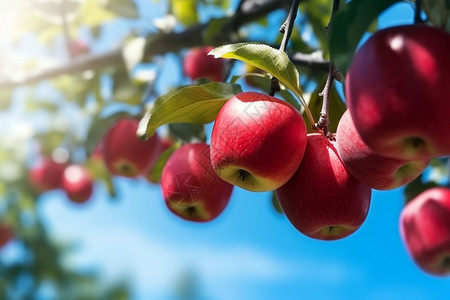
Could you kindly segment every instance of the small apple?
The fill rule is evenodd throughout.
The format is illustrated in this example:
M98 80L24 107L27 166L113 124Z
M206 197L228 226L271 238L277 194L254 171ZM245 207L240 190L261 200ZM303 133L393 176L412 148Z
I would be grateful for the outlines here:
M324 240L334 240L343 238L353 233L362 225L368 213L371 197L371 189L351 175L345 168L339 157L334 145L322 134L308 134L307 144L304 157L297 171L289 181L276 191L279 202L288 219L298 231L312 238Z
M442 276L446 276L450 275L450 188L436 187L424 191L406 204L401 213L400 218L400 233L403 241L409 253L420 268L426 272L435 275Z
M296 171L302 159L306 145L306 126L301 114L291 105L284 101L267 95L255 92L244 92L235 96L226 102L218 114L213 127L211 138L211 159L214 170L224 180L232 184L251 191L267 191L274 190L287 182Z
M0 224L0 249L8 244L10 240L11 241L14 235L13 231L8 225L4 224Z
M59 163L51 158L47 157L42 157L38 164L34 166L30 169L28 177L31 185L36 191L40 192L44 192L50 190L56 189L61 187L62 183L62 175L66 167L66 164Z
M450 154L450 135L442 133L449 126L450 108L450 90L448 86L450 79L450 34L440 29L422 25L406 25L379 30L365 42L356 53L347 75L345 86L348 107L356 127L363 141L372 149L380 155L408 160L433 156L444 156Z
M382 190L390 190L405 185L413 180L422 173L429 163L430 159L426 158L407 160L385 157L377 154L364 143L357 131L354 125L349 111L347 110L342 116L337 127L336 138L336 148L342 161L349 172L360 181L375 189Z
M161 180L161 187L163 196L168 209L180 217L187 220L200 222L204 222L212 220L218 216L225 208L230 198L232 192L233 186L219 178L214 171L211 164L210 155L210 146L204 143L195 143L191 144L186 144L177 149L170 157L163 169Z
M225 60L220 58L215 58L207 54L215 48L211 46L200 47L191 49L185 56L183 60L183 70L186 76L191 79L194 80L201 78L205 78L214 81L219 81L219 82L224 80L225 64Z
M84 55L89 53L91 51L87 42L80 39L74 39L76 40L72 40L69 44L71 53L76 57Z
M91 196L93 192L93 181L89 173L85 167L81 165L72 164L67 167L63 173L62 184L63 189L68 197L72 202L79 203L83 203L87 201Z
M138 127L139 121L131 118L126 118L118 121L110 127L105 136L102 143L102 148L105 164L112 174L133 178L145 173L150 168L157 158L157 154L161 146L157 132L149 140L143 141L137 138L136 132Z

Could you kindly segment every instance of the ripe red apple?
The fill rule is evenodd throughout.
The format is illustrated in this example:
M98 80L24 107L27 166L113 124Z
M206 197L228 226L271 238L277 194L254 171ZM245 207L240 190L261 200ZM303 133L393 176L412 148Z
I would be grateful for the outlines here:
M375 189L382 190L390 190L405 185L413 180L422 173L429 163L430 159L426 158L410 160L406 160L386 157L379 155L366 145L362 140L355 127L349 111L347 110L342 116L337 127L336 138L336 148L341 159L348 171L360 181Z
M31 168L28 175L30 183L35 190L39 192L43 192L54 189L60 188L62 184L62 175L67 165L59 163L48 157L43 157L37 164Z
M243 92L228 100L220 111L214 124L211 139L211 159L214 170L224 180L232 184L251 191L267 191L274 190L287 182L296 171L302 159L306 144L306 126L301 114L292 106L284 101L264 94L253 92Z
M63 189L70 200L76 203L83 203L87 201L91 196L93 192L93 181L88 171L84 166L80 165L72 164L67 167L63 173L62 184Z
M324 134L308 134L307 144L303 160L293 177L283 186L276 191L279 202L286 216L296 229L302 233L312 238L324 240L333 240L343 238L355 232L362 224L367 216L371 197L371 188L360 182L347 171L340 159L333 143L328 140Z
M11 241L14 235L13 231L12 230L8 225L4 224L0 224L0 248L4 247L10 241Z
M133 178L147 172L157 158L160 146L160 140L156 132L152 137L145 141L139 140L136 135L139 121L131 118L125 118L116 122L106 133L102 143L102 148L105 164L112 174L125 176Z
M210 159L210 146L204 143L185 144L179 148L172 154L163 169L161 180L161 186L163 197L168 208L174 213L184 219L192 221L203 222L209 221L217 217L225 208L230 198L232 192L233 186L219 178L213 170Z
M183 60L183 68L185 75L189 78L193 80L200 78L206 78L213 81L224 81L225 63L224 59L218 58L217 59L207 54L215 48L211 46L205 46L191 49L185 56Z
M400 233L404 243L409 253L420 268L428 273L441 276L450 275L450 188L437 187L426 190L407 203L403 209L400 216Z
M368 146L381 155L403 159L410 159L450 155L450 135L442 133L448 126L450 115L450 102L445 100L450 98L450 90L448 86L450 79L450 35L443 30L422 25L408 25L388 28L377 32L365 42L355 55L347 76L345 87L348 106L357 129L363 140Z

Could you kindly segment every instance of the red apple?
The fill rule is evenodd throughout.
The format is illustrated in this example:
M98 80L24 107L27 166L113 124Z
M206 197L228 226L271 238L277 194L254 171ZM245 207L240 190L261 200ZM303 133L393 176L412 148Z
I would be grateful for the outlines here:
M307 144L303 160L293 177L283 186L276 191L279 202L288 219L298 231L312 238L324 240L333 240L343 238L353 233L362 225L368 213L371 197L371 188L360 182L347 171L340 159L333 143L328 140L323 134L308 134Z
M287 182L296 171L302 159L306 144L306 126L301 114L292 106L284 101L264 94L253 92L243 92L228 100L220 111L214 124L211 139L211 159L214 170L224 180L232 184L251 191L267 191L274 190Z
M38 164L32 167L29 172L29 179L30 183L35 190L39 192L44 192L50 190L56 189L61 187L62 183L62 175L67 165L56 162L52 159L47 157L43 157Z
M149 140L143 141L137 138L136 133L139 121L131 118L126 118L118 121L107 131L102 143L103 155L106 166L112 174L125 176L133 178L145 173L150 168L157 158L160 147L160 140L156 132Z
M163 169L161 180L161 186L163 197L168 208L174 213L184 219L192 221L203 222L209 221L217 217L225 208L230 198L232 192L233 186L219 178L214 171L211 164L210 155L210 146L204 143L185 144L179 148L172 154Z
M443 30L422 25L408 25L388 28L377 32L365 42L355 55L347 76L345 87L348 106L356 127L364 142L380 155L410 160L411 159L450 155L450 134L442 134L448 127L450 115L450 93L448 85L450 81L450 35Z
M71 52L75 57L84 55L89 53L91 51L87 42L79 39L75 39L77 40L73 40L69 43Z
M14 235L14 234L11 228L5 224L0 224L0 248L4 247L10 241L11 241Z
M441 276L450 275L450 188L437 187L426 190L407 203L403 209L400 216L400 233L403 241L409 253L420 268L428 273Z
M193 80L200 78L206 78L213 81L224 81L225 63L224 59L218 58L217 59L207 54L215 48L211 46L203 46L205 47L194 48L189 51L185 56L183 60L183 69L186 76Z
M429 163L430 159L426 158L410 160L406 160L386 157L379 155L366 145L358 133L354 125L348 109L342 116L337 127L336 138L336 148L341 159L348 171L360 181L375 189L382 190L390 190L405 185L413 180L422 173Z
M83 203L87 201L91 196L93 192L93 181L88 171L84 166L74 164L67 167L64 172L62 181L62 185L63 189L67 195L70 200L76 203Z

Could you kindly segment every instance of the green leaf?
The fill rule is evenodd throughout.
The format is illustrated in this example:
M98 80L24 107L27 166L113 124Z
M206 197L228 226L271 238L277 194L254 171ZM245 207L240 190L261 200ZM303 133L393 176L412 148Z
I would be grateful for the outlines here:
M186 142L201 141L206 142L206 133L204 125L200 125L185 123L174 123L174 124L168 124L170 135L172 138Z
M272 206L277 213L282 214L283 214L283 211L280 204L275 191L272 191L271 200L271 202Z
M299 74L297 69L285 52L279 50L263 44L251 43L240 43L236 44L233 44L221 46L214 49L209 53L217 58L220 57L239 60L256 67L276 77L284 86L295 94L302 104L306 105L303 98L299 82Z
M139 18L139 14L135 2L128 0L107 0L105 4L104 5L105 8L111 11L124 18L134 19Z
M141 119L137 133L140 138L146 139L152 136L158 127L165 124L178 123L205 124L214 121L221 108L226 101L235 95L241 92L241 86L227 83L212 82L207 84L186 86L175 89L157 98L151 108L147 110L143 118Z
M179 22L185 26L190 26L196 24L198 21L198 14L195 0L172 0L170 1L171 7L171 13L176 17Z
M114 100L120 102L126 103L132 105L137 105L141 102L145 89L145 85L137 85L132 82L129 75L128 71L124 68L119 68L113 75L113 90Z
M333 19L332 24L332 28L330 38L330 50L331 58L338 70L344 75L347 71L351 63L355 51L364 33L369 29L372 22L386 9L395 3L399 2L401 0L353 0L337 13Z
M299 8L303 13L306 19L306 22L310 25L315 37L319 43L319 48L327 51L326 47L328 40L326 28L328 24L330 18L332 6L329 0L316 0L314 1L306 1L299 6Z
M117 18L117 14L99 5L98 0L84 0L81 5L80 10L75 21L81 24L86 25L91 27L100 26L109 21L111 21Z
M174 151L180 147L182 143L178 142L177 142L163 152L161 154L158 158L154 166L147 177L147 178L150 182L155 183L160 182L162 171L166 163Z
M223 34L225 26L229 25L229 23L232 17L224 17L222 18L212 19L208 22L208 26L204 32L203 33L203 40L205 44L214 44L213 41L217 39L217 37Z
M10 107L12 95L12 89L3 89L1 90L0 91L0 111L8 109Z
M92 158L87 161L86 166L87 167L89 172L94 179L103 181L110 196L110 197L115 198L117 194L115 188L114 184L112 180L112 177L104 162L102 157L97 157L99 158Z

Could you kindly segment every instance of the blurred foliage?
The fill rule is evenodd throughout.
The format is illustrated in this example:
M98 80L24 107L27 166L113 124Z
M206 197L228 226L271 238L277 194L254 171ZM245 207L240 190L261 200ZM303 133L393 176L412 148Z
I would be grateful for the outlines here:
M147 116L147 121L155 110L182 105L177 114L167 114L167 119L155 121L150 129L145 121L144 134L151 135L159 125L172 123L164 128L178 143L163 153L150 177L157 182L164 163L180 142L207 139L203 123L211 122L227 97L242 90L257 89L267 92L270 87L270 75L252 73L245 76L256 80L253 86L239 80L246 70L231 79L231 83L208 83L179 88L187 83L181 78L179 84L165 92L158 89L158 73L168 58L164 55L153 57L151 62L140 64L147 45L158 46L158 38L172 32L193 31L199 23L206 25L198 44L209 44L219 40L244 41L249 39L248 31L254 26L272 32L278 32L279 24L272 24L267 17L261 16L241 30L233 31L235 10L239 1L221 0L166 0L162 1L102 0L47 0L33 1L12 1L14 17L5 36L9 43L1 58L0 85L6 79L21 79L30 74L38 74L54 66L75 64L85 59L94 64L68 72L63 68L60 74L53 74L49 80L25 83L15 88L0 87L0 113L19 112L23 121L9 125L0 135L0 220L12 228L14 233L14 247L22 254L18 260L8 263L0 262L0 299L37 299L42 288L49 289L56 299L127 299L131 298L127 281L104 286L95 271L75 270L63 264L65 256L74 250L71 244L62 244L53 238L39 212L40 194L32 189L28 180L29 167L41 156L52 156L57 150L66 149L68 161L86 165L98 184L105 184L112 199L116 193L112 178L102 161L95 158L95 150L101 143L102 136L113 122L126 116ZM330 19L332 1L316 0L301 1L300 13L286 52L319 53L324 57L331 57L344 75L362 35L367 31L373 30L378 15L398 0L354 0L343 4L332 24L331 36L325 29ZM320 94L327 74L311 65L293 66L287 56L268 46L257 46L260 59L254 60L253 48L241 44L240 48L223 48L216 53L254 65L280 78L282 85L279 96L301 109L298 100L287 89L296 92L296 97L301 98L303 92L316 121L321 103ZM61 41L78 39L80 35L88 33L89 49L104 42L109 24L127 24L128 32L123 36L118 34L115 43L119 48L134 42L131 52L99 69L94 63L103 60L102 53L93 52L72 61ZM405 189L406 198L410 199L420 191L434 185L447 184L443 178L448 178L448 159L435 159L427 172L428 177L422 175ZM448 0L425 0L424 8L430 23L450 30L450 6ZM330 107L331 129L333 132L345 106L340 94L333 88ZM188 273L178 284L180 299L195 299L195 283ZM33 56L19 59L6 59L25 46L30 37L40 46ZM210 105L198 111L200 100L191 103L182 93L201 94ZM268 35L258 42L268 45L280 45L281 34ZM149 6L162 14L159 18L149 19ZM204 117L197 125L181 123ZM281 213L275 194L272 199L275 209ZM184 47L174 55L182 57ZM21 104L16 104L16 99L24 99ZM187 43L191 41L183 40L172 42Z

